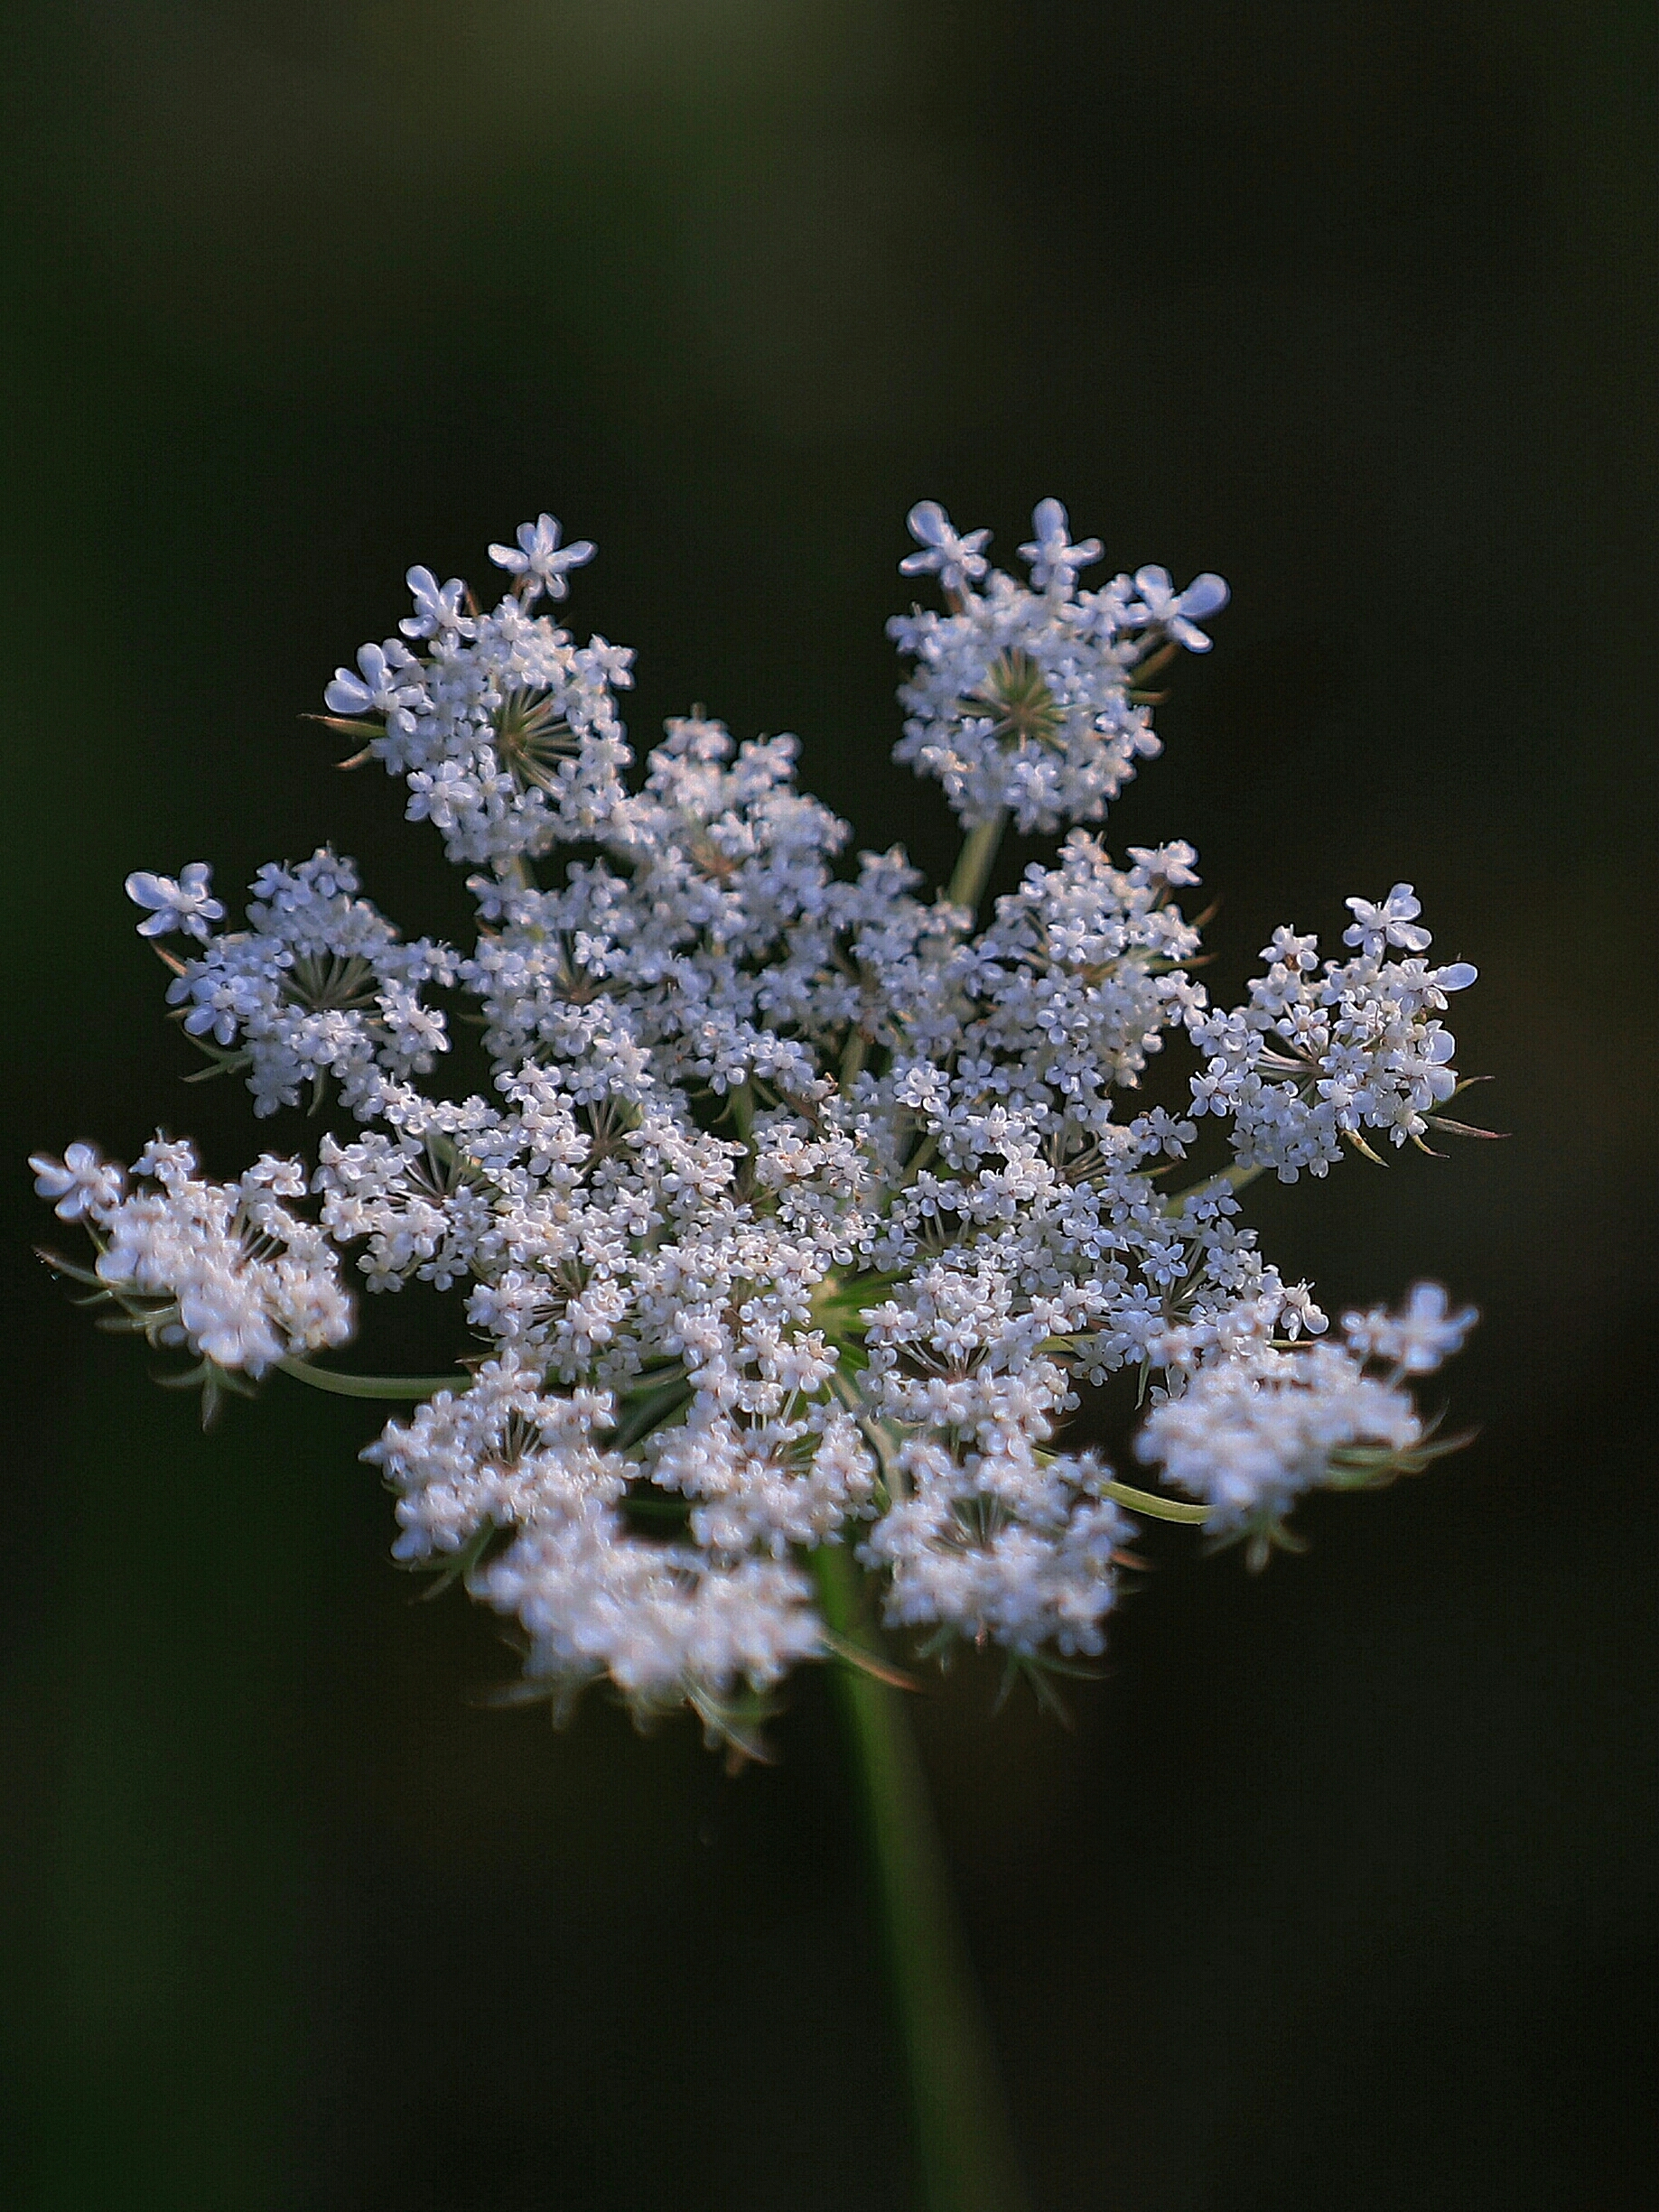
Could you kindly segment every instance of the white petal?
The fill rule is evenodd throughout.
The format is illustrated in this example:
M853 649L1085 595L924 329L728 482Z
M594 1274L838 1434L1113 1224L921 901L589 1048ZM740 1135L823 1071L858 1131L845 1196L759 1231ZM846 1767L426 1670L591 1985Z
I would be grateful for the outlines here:
M1230 596L1229 588L1225 580L1213 572L1205 572L1195 578L1179 595L1179 609L1185 616L1201 618L1217 611L1226 604Z

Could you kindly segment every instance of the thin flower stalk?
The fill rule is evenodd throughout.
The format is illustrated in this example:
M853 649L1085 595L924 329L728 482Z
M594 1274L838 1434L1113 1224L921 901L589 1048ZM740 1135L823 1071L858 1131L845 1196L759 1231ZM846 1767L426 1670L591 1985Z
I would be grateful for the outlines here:
M1255 1566L1291 1547L1300 1500L1418 1473L1446 1447L1413 1393L1461 1344L1476 1316L1433 1281L1336 1320L1264 1255L1242 1201L1262 1176L1291 1183L1473 1130L1442 1111L1464 1087L1445 1017L1475 968L1436 960L1413 885L1349 899L1339 950L1284 925L1239 1005L1218 1004L1202 983L1197 854L1180 839L1112 855L1102 825L1122 788L1161 750L1152 712L1180 653L1206 653L1228 587L1149 564L1086 585L1103 552L1043 499L1016 579L931 500L912 508L904 572L941 593L889 625L907 665L895 759L939 786L965 836L950 881L931 892L901 848L853 852L852 828L798 785L793 737L737 741L702 710L674 721L638 770L620 713L633 655L555 616L594 550L545 513L490 553L508 581L495 606L419 565L406 572L410 610L326 683L322 724L396 785L406 817L464 874L477 919L470 945L403 937L333 850L260 869L235 921L201 861L126 878L189 1049L293 1134L232 1181L208 1177L190 1143L159 1134L126 1166L83 1140L33 1160L41 1195L90 1239L90 1265L51 1258L111 1325L142 1334L211 1413L273 1374L357 1399L404 1400L364 1454L395 1497L396 1556L501 1614L527 1654L523 1691L565 1717L590 1685L608 1682L644 1724L687 1709L733 1761L766 1755L763 1724L796 1665L835 1661L863 1769L927 2166L941 2212L1011 2206L1014 2189L903 1721L865 1627L943 1661L955 1645L995 1646L1036 1688L1101 1654L1143 1518L1186 1522ZM368 1376L333 1363L355 1334L359 1301L415 1283L454 1294L462 1318L449 1373ZM483 1092L448 1096L441 1079L456 1018L477 1026L491 1073ZM1006 830L1058 843L983 912ZM308 1157L291 1116L327 1111Z

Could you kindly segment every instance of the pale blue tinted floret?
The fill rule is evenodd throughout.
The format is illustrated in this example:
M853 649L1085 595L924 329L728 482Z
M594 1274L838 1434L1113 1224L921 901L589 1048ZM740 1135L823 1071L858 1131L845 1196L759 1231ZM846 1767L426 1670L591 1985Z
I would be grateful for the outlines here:
M29 1165L34 1172L36 1194L52 1204L55 1213L63 1220L99 1219L119 1204L126 1180L119 1166L103 1161L96 1148L84 1142L69 1145L61 1162L48 1155L30 1155Z
M944 509L935 501L923 501L913 507L907 516L907 527L922 550L906 556L899 564L901 573L911 576L936 574L946 593L960 592L986 573L987 563L981 551L992 534L986 528L958 534Z
M82 1144L33 1160L41 1195L92 1236L91 1290L156 1344L187 1350L209 1390L340 1345L353 1324L342 1264L372 1293L423 1283L464 1305L471 1374L389 1422L368 1455L396 1494L400 1559L451 1566L527 1639L530 1682L561 1696L606 1676L646 1712L689 1700L715 1732L741 1732L740 1705L827 1647L805 1562L821 1546L850 1547L878 1582L888 1622L931 1645L993 1641L1021 1661L1100 1651L1136 1523L1104 1459L1066 1446L1066 1422L1112 1378L1149 1409L1133 1451L1258 1557L1306 1490L1369 1483L1421 1465L1433 1448L1407 1387L1458 1348L1474 1317L1433 1284L1330 1329L1307 1285L1284 1281L1243 1220L1239 1189L1256 1171L1323 1175L1347 1147L1426 1140L1459 1083L1441 1014L1475 970L1431 964L1412 887L1355 901L1344 961L1282 926L1242 1006L1215 1007L1198 976L1197 854L1180 840L1111 855L1098 823L1138 761L1158 751L1145 681L1226 597L1207 574L1178 593L1161 568L1079 587L1101 551L1049 499L1033 514L1030 587L999 572L934 502L913 508L908 574L936 577L947 604L890 626L911 661L899 758L937 780L965 824L1065 832L982 920L925 886L901 850L853 853L850 827L797 785L793 737L741 742L703 713L673 720L637 777L616 707L632 655L534 612L592 552L544 515L491 553L516 581L493 609L415 568L413 615L327 685L331 726L405 784L408 817L433 823L477 904L470 946L404 941L332 850L258 871L242 926L228 928L203 865L128 880L147 934L195 940L166 961L172 1012L214 1069L245 1078L258 1112L333 1104L313 1170L269 1156L232 1184L204 1179L188 1146L158 1139L128 1173ZM480 1034L489 1081L460 1099L430 1094L457 1010ZM1158 1106L1142 1086L1193 1048Z
M527 523L518 526L516 548L494 544L489 549L492 562L518 577L527 605L533 602L544 590L554 599L564 599L569 593L567 572L590 561L596 549L591 542L583 539L560 548L561 525L554 517L544 512L534 524Z
M1394 884L1384 901L1375 905L1361 898L1350 897L1346 903L1356 919L1344 933L1344 943L1359 949L1366 957L1378 958L1388 946L1414 953L1424 951L1431 941L1431 933L1415 923L1422 909L1410 883Z
M1178 594L1169 570L1152 564L1137 570L1132 580L1136 599L1126 610L1125 622L1130 628L1158 627L1190 651L1208 651L1213 640L1197 627L1197 620L1220 611L1227 603L1230 590L1223 578L1205 572Z
M438 640L471 635L473 625L462 610L467 590L461 579L452 579L440 588L432 572L419 564L407 571L405 581L414 600L414 614L400 620L399 628L407 638Z
M1379 1306L1365 1312L1344 1314L1342 1327L1350 1348L1363 1357L1393 1364L1402 1374L1429 1374L1461 1349L1465 1337L1478 1317L1472 1306L1452 1313L1446 1289L1435 1282L1421 1282L1413 1287L1404 1308L1396 1315Z
M1101 541L1093 537L1075 544L1069 541L1069 521L1065 505L1053 497L1040 501L1032 515L1034 540L1020 547L1021 553L1030 565L1033 587L1039 591L1054 591L1062 598L1069 595L1082 569L1098 562L1104 554Z
M210 893L211 869L206 862L186 864L177 880L141 871L127 876L125 886L127 897L147 912L147 918L138 925L139 934L152 939L177 929L201 941L209 937L210 922L222 918L226 909Z
M403 672L416 665L413 655L396 640L383 646L369 642L359 649L357 673L340 667L324 691L324 701L332 714L350 716L379 715L398 727L413 727L407 711L419 697L418 688L405 683Z

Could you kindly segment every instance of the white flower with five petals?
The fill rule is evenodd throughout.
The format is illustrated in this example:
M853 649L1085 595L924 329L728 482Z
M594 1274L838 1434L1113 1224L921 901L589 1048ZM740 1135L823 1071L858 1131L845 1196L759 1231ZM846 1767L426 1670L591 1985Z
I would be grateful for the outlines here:
M1069 540L1069 523L1067 509L1058 498L1044 498L1033 511L1034 539L1019 549L1030 567L1033 588L1065 599L1071 594L1078 571L1099 561L1104 553L1101 541L1093 537L1074 544Z
M592 543L583 539L560 548L561 525L555 518L544 511L534 524L527 522L517 526L516 548L495 543L489 548L490 559L498 566L523 579L526 601L532 604L544 590L555 601L568 595L567 571L590 562L596 549Z
M1377 906L1358 897L1350 897L1345 902L1356 917L1355 923L1344 932L1344 943L1361 949L1366 957L1380 957L1386 944L1412 953L1424 951L1431 942L1431 932L1416 924L1422 908L1410 883L1395 883L1384 902Z
M210 892L211 868L205 862L187 863L177 880L139 870L126 878L125 892L135 904L148 910L148 917L138 925L140 935L154 938L176 929L204 942L210 935L209 923L223 918L225 908Z
M1201 573L1179 593L1175 591L1170 571L1159 565L1148 565L1137 571L1132 581L1141 603L1129 609L1123 618L1130 628L1158 627L1192 652L1207 652L1213 641L1197 625L1197 620L1219 611L1227 603L1230 590L1224 579L1210 572Z
M982 553L992 534L986 528L958 534L940 504L928 499L914 506L907 515L907 527L922 550L909 555L899 564L901 573L912 576L936 572L946 592L965 592L970 583L985 575L988 564Z

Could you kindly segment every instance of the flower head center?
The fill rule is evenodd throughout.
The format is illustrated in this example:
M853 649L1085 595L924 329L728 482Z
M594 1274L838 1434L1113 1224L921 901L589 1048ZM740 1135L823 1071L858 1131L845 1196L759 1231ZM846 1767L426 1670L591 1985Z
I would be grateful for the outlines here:
M993 736L1014 748L1030 740L1058 750L1066 716L1038 662L1022 651L1016 649L999 653L978 688L964 703L975 714L990 713L993 720Z
M550 691L520 686L507 691L491 719L500 758L520 787L551 788L558 763L578 757L581 742L562 713L557 695Z

